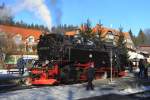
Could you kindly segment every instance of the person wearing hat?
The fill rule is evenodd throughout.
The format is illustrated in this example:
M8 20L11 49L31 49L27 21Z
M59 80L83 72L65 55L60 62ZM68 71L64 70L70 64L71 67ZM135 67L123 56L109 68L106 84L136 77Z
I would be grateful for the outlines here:
M88 83L86 89L89 90L89 89L94 90L94 86L92 82L95 76L94 62L92 60L92 54L90 54L89 57L90 58L89 62L89 66L87 72L87 79Z

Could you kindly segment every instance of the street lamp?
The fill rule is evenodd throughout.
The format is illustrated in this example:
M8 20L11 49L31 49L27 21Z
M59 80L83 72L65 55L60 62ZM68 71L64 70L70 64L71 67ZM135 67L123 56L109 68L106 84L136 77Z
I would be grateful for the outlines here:
M70 46L69 47L69 63L70 61L70 57L71 53Z
M113 81L112 77L113 79L113 63L112 65L113 61L113 49L115 49L114 45L110 44L108 44L107 48L109 51L109 53L110 57L109 55L110 59L109 57L110 65L110 83L114 82Z
M112 47L110 50L110 63L111 73L111 77L110 81L112 82Z

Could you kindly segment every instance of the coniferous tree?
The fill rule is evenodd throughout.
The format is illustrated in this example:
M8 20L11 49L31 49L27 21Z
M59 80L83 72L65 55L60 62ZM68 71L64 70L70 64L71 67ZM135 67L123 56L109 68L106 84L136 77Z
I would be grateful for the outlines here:
M83 39L83 43L85 44L89 41L87 40L91 40L93 38L92 33L91 23L89 19L88 19L86 23L81 25L82 29L80 30L80 34Z
M134 36L131 29L130 28L129 32L131 39L134 45L137 46L136 38L135 34Z
M96 46L97 47L98 47L102 48L103 47L102 34L102 30L101 29L102 25L100 21L98 22L100 23L96 25L98 25L98 29L97 29L95 34L94 32L94 38L93 39L94 43Z
M138 45L143 44L147 43L146 42L146 36L144 32L143 32L141 28L137 37L137 43Z
M5 61L7 57L11 55L9 54L11 54L16 51L16 45L11 37L8 36L4 33L0 33L1 34L0 39L0 63L3 64L4 67L4 59ZM4 53L5 57L1 55L3 55Z
M90 20L88 18L87 22L81 25L81 29L79 33L81 34L79 34L82 39L82 43L85 44L89 43L87 42L89 41L93 43L92 45L94 45L94 46L102 49L104 47L101 35L102 34L102 30L101 29L102 25L100 21L98 25L97 23L98 27L95 28L97 28L96 31L92 31L94 30L92 29Z
M146 29L145 31L144 29L144 32L146 36L146 44L150 44L150 29Z
M128 63L128 57L129 59L128 51L126 46L126 42L124 37L124 33L121 31L124 29L120 28L119 31L119 38L117 44L117 48L118 48L120 53L119 56L120 60L120 64L121 68L122 68L124 69L124 65L125 67Z
M134 37L131 29L130 28L129 33L132 40L133 40L133 36Z
M89 21L89 18L85 24L86 28L85 32L88 38L92 38L92 34L90 33L92 33L92 29L90 19Z

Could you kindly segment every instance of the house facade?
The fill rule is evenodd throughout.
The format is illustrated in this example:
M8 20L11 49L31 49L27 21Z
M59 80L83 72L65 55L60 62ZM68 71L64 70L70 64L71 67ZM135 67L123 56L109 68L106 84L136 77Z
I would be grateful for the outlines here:
M146 59L147 57L147 59L150 64L150 45L139 45L138 50L143 54Z
M119 40L119 35L120 35L119 31L111 28L104 27L98 24L96 26L92 28L92 32L93 34L98 33L99 33L102 40L103 41L112 43L114 45L118 44L117 43L118 38ZM122 33L124 36L127 48L131 49L135 49L134 43L133 42L131 38L129 33L127 32L122 32ZM66 32L65 35L73 36L77 34L79 34L79 30L84 30L82 31L86 30L86 27L84 26L79 27L81 28L72 31Z
M36 52L36 46L38 42L38 40L39 38L42 33L42 31L41 30L33 29L24 28L13 26L4 25L0 25L0 33L4 35L5 33L5 36L13 40L17 47L16 49L17 53L22 52L26 53L24 54L28 53L32 53Z

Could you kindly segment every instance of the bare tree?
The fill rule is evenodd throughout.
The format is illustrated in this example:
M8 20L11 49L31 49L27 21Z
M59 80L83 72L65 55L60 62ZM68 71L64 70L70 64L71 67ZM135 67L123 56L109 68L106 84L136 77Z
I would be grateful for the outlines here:
M2 66L5 66L5 62L4 64L5 58L6 58L12 54L16 49L16 46L13 40L11 40L13 39L9 37L4 33L0 33L0 64L1 62Z

